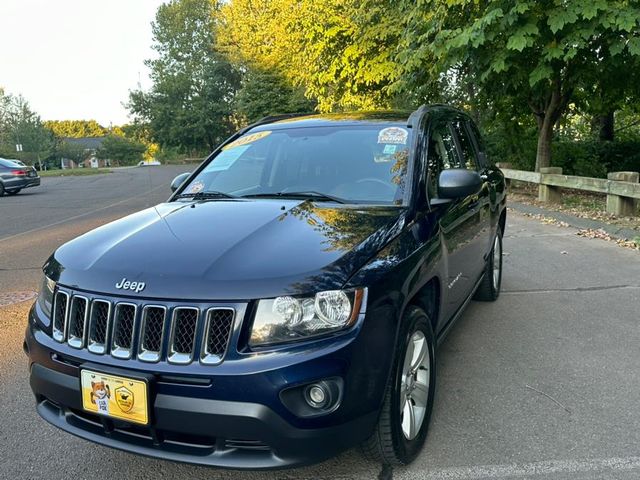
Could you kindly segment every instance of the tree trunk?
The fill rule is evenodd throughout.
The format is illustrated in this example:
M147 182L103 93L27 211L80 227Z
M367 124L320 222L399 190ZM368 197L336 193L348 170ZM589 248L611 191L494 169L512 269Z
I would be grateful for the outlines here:
M550 91L536 101L532 99L529 103L530 107L536 118L538 126L538 138L535 171L537 172L542 168L551 166L551 147L555 123L559 121L567 106L572 94L572 89L564 89L559 75L553 80Z
M541 168L549 167L551 164L551 151L553 134L554 122L549 115L546 115L539 127L538 133L538 137L536 159L535 171L539 172Z
M599 140L604 141L614 141L614 111L612 110L603 115L599 116L599 133L598 131Z

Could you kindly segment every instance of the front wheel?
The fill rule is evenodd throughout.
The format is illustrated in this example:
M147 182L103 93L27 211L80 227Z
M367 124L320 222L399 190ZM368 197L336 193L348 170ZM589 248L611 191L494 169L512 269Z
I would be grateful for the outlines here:
M498 227L491 252L487 261L483 278L473 298L480 301L495 301L499 296L501 288L503 259L502 250L502 235L501 228Z
M416 458L425 442L432 409L435 390L435 343L430 321L426 313L418 307L410 307L403 318L398 339L397 350L391 377L385 391L385 396L377 426L373 434L362 446L364 455L372 460L388 465L407 465Z

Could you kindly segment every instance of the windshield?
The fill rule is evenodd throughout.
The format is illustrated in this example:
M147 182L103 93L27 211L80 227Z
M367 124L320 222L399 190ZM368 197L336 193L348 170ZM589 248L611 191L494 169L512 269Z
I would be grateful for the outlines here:
M228 196L282 196L308 193L317 198L324 196L324 200L335 198L348 203L359 203L402 204L411 138L411 132L401 125L377 125L304 127L249 133L229 144L187 185L182 194L201 197L209 193L216 193Z

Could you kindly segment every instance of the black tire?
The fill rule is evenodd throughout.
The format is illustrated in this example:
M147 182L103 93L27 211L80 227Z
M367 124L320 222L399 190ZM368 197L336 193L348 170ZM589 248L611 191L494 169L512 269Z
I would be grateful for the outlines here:
M492 249L486 264L485 271L481 282L473 297L474 300L483 301L495 301L499 297L501 286L503 265L502 244L502 232L500 227L498 226ZM494 269L496 261L499 261L498 270L498 278L494 280ZM500 249L496 255L496 247Z
M14 189L12 190L7 190L5 191L7 195L15 195L21 191L21 189Z
M5 191L4 186L1 181L0 183L0 197L2 197L3 196Z
M391 376L385 391L384 401L376 427L371 437L361 445L363 454L370 460L380 462L385 465L399 466L411 463L420 452L425 442L432 410L435 391L436 370L434 337L428 316L423 310L411 305L402 319ZM429 357L429 370L428 395L423 419L417 434L412 440L408 439L403 432L402 423L401 404L403 369L405 357L410 340L416 332L422 332L426 341Z

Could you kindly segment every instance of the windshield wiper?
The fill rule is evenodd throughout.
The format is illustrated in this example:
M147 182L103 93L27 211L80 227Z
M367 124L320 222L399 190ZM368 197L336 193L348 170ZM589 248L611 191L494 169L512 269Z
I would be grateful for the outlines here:
M244 198L267 198L271 197L282 198L301 198L325 201L331 201L336 203L345 204L346 200L341 198L320 192L314 191L301 191L297 192L281 192L261 193L245 195L241 196Z
M230 198L234 199L238 198L237 196L230 194L222 192L216 191L200 191L202 192L180 194L175 197L176 199L185 198L189 198L195 200L211 199L222 198Z

